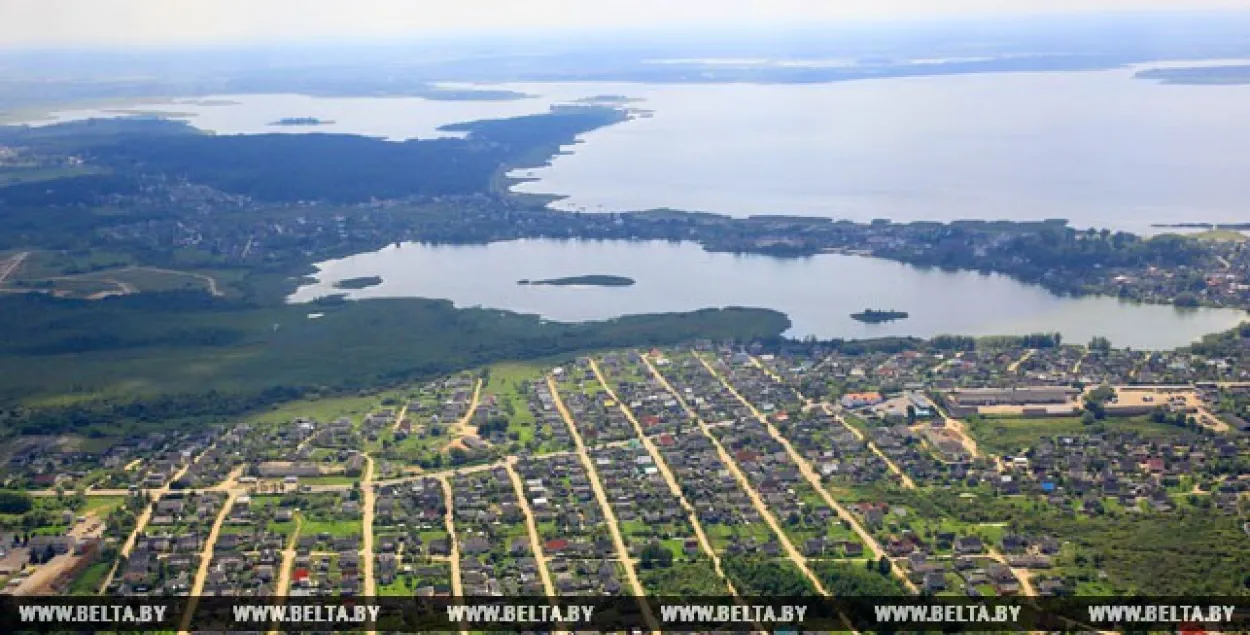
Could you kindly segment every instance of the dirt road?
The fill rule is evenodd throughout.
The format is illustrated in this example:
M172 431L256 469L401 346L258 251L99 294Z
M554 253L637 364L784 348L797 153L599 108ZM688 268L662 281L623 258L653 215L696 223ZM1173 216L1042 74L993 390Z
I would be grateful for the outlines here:
M468 436L476 436L477 432L476 428L470 425L472 419L479 405L483 381L479 378L475 385L472 397L469 405L465 413L456 423L452 425L448 431L449 435L452 439L442 450L445 450L460 443L462 438Z
M803 395L798 389L791 386L779 375L772 371L756 357L750 356L751 363L767 375L775 382L790 389L805 404L803 408L805 412L817 407L821 408L860 440L865 442L867 447L882 460L890 471L899 477L904 487L908 489L916 489L913 479L909 476L872 441L862 432L847 422L836 410L832 405L826 402L817 403Z
M770 436L782 446L805 478L825 503L847 522L860 539L872 552L878 560L885 555L884 550L871 534L865 529L856 517L830 495L808 460L795 450L793 446L753 404L742 396L731 383L701 357L695 354L695 356L709 373L718 380L741 403L749 409L766 428ZM905 573L891 560L892 571L909 590L918 594L919 590L908 579Z
M722 564L719 556L713 548L707 536L695 510L686 497L664 458L652 441L646 434L635 415L618 396L608 383L597 363L591 358L590 365L592 371L611 399L616 402L626 418L631 424L636 434L651 457L672 493L686 512L701 549L709 557L717 574L725 584L731 595L738 597L738 592L723 571Z
M181 623L180 633L188 633L190 629L190 621L194 615L199 598L202 594L214 552L214 546L220 534L221 529L235 501L242 492L235 490L229 492L225 501L206 539L201 553L199 566L189 595L187 607Z
M0 284L5 283L9 277L15 273L23 262L26 260L30 252L21 252L12 257L4 264L0 270Z
M1031 358L1037 353L1036 349L1027 349L1025 353L1018 359L1013 362L1008 366L1007 371L1011 373L1016 373L1021 364L1022 364Z
M832 417L858 438L866 443L866 447L880 458L891 472L899 477L904 488L909 489L917 489L914 480L908 475L872 441L862 432L847 422L836 410L832 405L823 401L820 406L826 414Z
M294 517L295 529L289 538L282 553L283 559L279 576L274 588L276 596L285 596L289 594L290 578L296 553L295 547L302 530L302 515L297 513Z
M198 273L146 266L133 266L122 269L122 271L131 270L142 270L173 275L179 275L196 278L204 282L207 289L211 295L219 297L224 295L214 277Z
M547 559L542 549L542 545L533 513L523 487L523 482L513 466L515 457L511 457L504 465L514 489L520 507L524 515L532 553L535 560L546 597L556 597L554 585L551 579L547 564Z
M449 559L452 591L452 597L463 597L463 589L460 568L460 559L459 546L454 524L454 498L448 478L444 474L437 477L443 489L446 510L444 519L445 527L449 537Z
M644 363L650 371L675 398L686 412L693 417L703 433L710 441L716 450L720 459L738 483L739 487L748 495L759 514L770 527L789 558L821 595L830 595L821 581L808 566L806 559L794 546L771 511L764 502L735 461L711 431L708 425L688 404L683 397L644 355Z
M950 417L946 412L939 409L937 414L943 419L945 428L949 431L956 437L967 452L974 458L985 458L975 441L968 432L967 428L961 420ZM999 471L1002 472L1001 461L999 467Z
M182 478L191 466L199 462L205 454L215 448L214 444L208 447L191 461L176 472L165 484L162 488L149 492L152 500L143 510L136 519L136 525L123 544L119 554L123 558L128 557L136 542L150 520L156 503L166 494L170 491L170 485ZM121 559L119 557L101 583L98 592L103 593L111 583L120 564ZM87 492L87 495L131 495L130 490L93 490ZM121 492L116 494L112 492Z
M630 555L620 531L619 523L608 501L607 496L576 423L559 394L558 386L553 376L548 376L547 380L554 404L568 427L575 443L578 455L586 472L596 498L603 514L616 550L634 596L640 598L646 595L637 575L633 560ZM647 602L639 602L638 604L649 627L653 633L660 633L660 628Z
M284 598L289 595L290 587L290 580L296 555L296 545L302 529L302 515L297 512L294 517L295 529L289 538L282 554L282 561L279 576L274 587L274 595L278 602L284 602ZM270 635L277 635L282 632L279 624L275 624L269 632Z
M392 427L392 432L397 431L405 418L406 418L409 407L409 403L406 399L404 404L399 410Z
M446 510L444 519L449 543L449 553L448 558L453 598L463 598L463 584L460 566L460 552L458 539L455 531L454 518L454 497L450 483L446 475L441 475L437 477L442 487ZM463 622L459 631L460 635L468 635Z
M373 458L364 452L365 462L365 467L361 482L362 504L362 550L364 585L364 595L372 598L375 594L376 582L374 574L374 546L373 533L375 498L373 479L375 467Z

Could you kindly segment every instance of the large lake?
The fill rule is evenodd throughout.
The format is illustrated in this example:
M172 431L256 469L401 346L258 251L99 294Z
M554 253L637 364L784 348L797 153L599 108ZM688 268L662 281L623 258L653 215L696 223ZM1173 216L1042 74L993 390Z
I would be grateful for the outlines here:
M571 154L556 157L549 168L517 172L538 180L516 186L520 192L566 195L555 207L589 212L660 208L714 211L739 216L780 213L866 220L1038 219L1067 218L1079 227L1109 227L1149 233L1151 223L1186 221L1247 222L1250 178L1250 86L1167 85L1132 78L1137 68L1108 71L937 76L806 85L525 85L512 88L563 94L596 91L639 97L654 116L591 132Z
M1060 331L1067 341L1086 342L1094 335L1107 335L1116 345L1156 349L1182 346L1207 333L1228 329L1240 322L1244 313L1232 310L1181 310L1166 306L1129 304L1110 298L1064 298L1002 276L925 270L884 260L832 254L794 260L705 252L695 243L522 240L479 246L432 246L410 243L318 264L317 282L300 287L288 300L301 303L339 292L351 298L418 297L451 299L459 307L479 306L535 314L557 321L597 320L632 314L681 311L728 306L765 307L785 312L792 321L791 336L859 338L898 335L930 336L947 333L978 335ZM521 286L516 281L556 278L594 273L624 275L638 282L630 287ZM911 318L890 324L867 325L850 319L849 314L868 308L906 310ZM379 286L354 290L334 289L335 281L373 275L384 278Z
M538 180L518 185L517 191L567 196L555 207L595 212L667 207L734 214L795 214L866 220L1034 219L1063 217L1077 224L1149 232L1151 223L1189 221L1246 222L1250 177L1250 86L1182 86L1132 79L1137 67L1110 71L958 75L855 81L811 85L543 83L499 86L534 96L514 101L437 101L419 98L319 98L294 95L219 96L224 106L184 101L131 105L135 109L182 113L194 125L223 134L326 131L357 133L396 139L445 135L436 127L452 122L544 112L552 104L595 95L616 94L636 98L653 116L594 131L546 168L515 173ZM268 126L282 117L316 117L336 123L312 128ZM102 110L63 111L37 123L113 114Z

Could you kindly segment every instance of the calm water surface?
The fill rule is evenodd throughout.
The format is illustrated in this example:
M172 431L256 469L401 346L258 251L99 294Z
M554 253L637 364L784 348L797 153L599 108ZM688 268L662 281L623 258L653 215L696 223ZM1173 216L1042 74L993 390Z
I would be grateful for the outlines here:
M901 335L929 336L947 333L981 335L1060 331L1067 341L1085 342L1095 335L1106 335L1117 345L1138 348L1169 348L1186 344L1203 334L1232 328L1244 313L1231 310L1179 310L1169 306L1137 305L1110 298L1063 298L1003 276L923 270L884 260L842 255L822 255L799 260L707 253L694 243L520 240L481 246L429 246L411 243L318 264L317 282L300 287L288 300L300 303L338 292L353 298L406 297L446 298L461 307L479 306L535 314L557 321L597 320L632 314L695 310L708 307L740 306L772 308L786 313L794 324L788 335L855 338ZM638 282L630 287L517 286L518 279L544 279L594 273L624 275ZM911 318L888 324L868 325L849 319L849 314L867 308L905 310ZM334 289L334 281L377 274L385 280L379 286L355 290Z
M35 126L91 118L122 116L129 112L171 113L167 118L184 120L198 128L220 134L303 133L317 132L358 134L398 141L415 138L456 137L464 133L441 131L437 127L453 123L483 119L496 119L547 112L551 101L537 96L515 100L433 100L416 97L316 97L288 94L255 94L251 95L221 95L195 99L132 104L104 109L57 110L44 119L27 122ZM312 126L273 126L272 122L291 117L311 117L334 123Z
M555 157L550 167L516 173L539 180L518 185L517 191L567 196L555 207L593 212L667 207L742 215L781 213L854 219L931 220L1068 218L1078 227L1098 226L1149 233L1151 223L1189 221L1250 222L1245 203L1250 191L1250 86L1183 86L1133 79L1135 68L1109 71L936 76L806 85L650 85L558 84L510 86L517 90L569 95L594 91L637 96L655 116L588 133L571 154Z
M1195 221L1248 222L1245 202L1250 195L1250 86L1182 86L1132 79L1138 67L1110 71L957 75L840 82L814 85L546 83L485 86L515 90L534 97L513 101L444 101L396 97L325 98L294 95L227 95L210 98L237 103L209 106L179 101L127 106L134 109L185 113L192 124L221 134L319 131L363 134L393 139L455 135L436 130L446 123L541 113L554 104L596 95L615 94L638 98L654 115L594 131L545 168L514 173L538 180L517 185L516 191L566 196L555 207L593 212L661 208L713 211L735 215L790 214L866 220L1040 219L1067 218L1079 227L1098 226L1148 233L1152 223ZM283 117L315 117L336 122L325 127L280 127L267 124ZM39 123L112 114L101 110L62 111Z

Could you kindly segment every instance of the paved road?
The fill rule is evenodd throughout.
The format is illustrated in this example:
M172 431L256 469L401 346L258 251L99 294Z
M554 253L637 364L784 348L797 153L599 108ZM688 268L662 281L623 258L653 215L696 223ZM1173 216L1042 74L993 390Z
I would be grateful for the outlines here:
M557 383L552 376L548 376L547 381L554 403L569 429L597 500L603 513L614 545L632 591L636 597L641 598L646 594L639 580L631 557L621 534L618 521L610 505L605 491L574 419L571 415L559 394ZM638 604L649 627L655 634L660 632L659 626L646 601Z

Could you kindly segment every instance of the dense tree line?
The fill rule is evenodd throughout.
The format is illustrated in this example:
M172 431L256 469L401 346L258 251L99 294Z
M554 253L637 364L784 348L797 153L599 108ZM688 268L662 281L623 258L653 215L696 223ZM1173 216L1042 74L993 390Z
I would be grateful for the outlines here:
M203 393L171 394L139 398L108 398L85 401L63 406L32 408L16 408L6 412L0 412L0 429L7 428L22 434L36 435L75 431L90 427L117 431L127 425L163 425L171 422L216 421L224 417L236 416L256 411L272 405L301 398L307 393L307 388L276 386L254 392L219 392L213 389Z
M10 491L0 491L0 513L17 515L18 514L23 514L31 510L33 503L32 499L29 494L24 492Z
M743 556L730 556L723 560L725 574L742 594L764 597L794 597L815 595L815 591L808 580L792 565L787 566L775 561Z
M400 142L350 134L305 134L217 135L199 134L189 127L152 122L78 123L32 130L4 129L1 135L43 151L82 154L91 164L111 169L115 174L82 176L57 181L0 188L0 201L9 205L35 207L90 204L112 194L135 194L142 174L210 186L222 191L274 202L319 201L350 203L415 196L446 196L488 192L495 173L510 162L536 151L554 152L560 145L570 143L581 133L622 120L625 114L611 108L576 108L523 117L457 124L446 129L467 132L467 138L414 139Z
M47 213L41 208L92 204L106 197L116 195L133 195L140 191L140 180L132 175L90 174L44 181L16 184L0 187L0 206L23 213L16 219L8 218L5 224L20 226L16 221L29 224L37 221L32 217L40 212Z
M1207 251L1199 242L1176 235L1165 234L1149 238L1107 230L1078 230L1059 223L1046 224L1024 231L1001 232L999 228L967 223L938 224L912 236L911 244L925 244L925 250L915 250L908 246L877 250L877 255L915 264L945 268L1005 273L1027 281L1043 282L1053 290L1082 292L1086 274L1104 268L1140 268L1151 265L1174 268L1205 263ZM987 230L998 234L994 241L985 241ZM988 244L993 246L987 249L974 249L970 247ZM1078 275L1060 276L1058 272L1073 272Z
M483 309L458 309L449 301L414 299L373 300L318 307L324 319L307 320L308 306L269 307L213 298L202 293L176 292L91 301L26 296L0 297L0 328L10 336L0 342L6 368L22 368L23 372L0 372L0 408L10 408L4 427L30 433L137 424L165 424L236 416L315 391L319 393L364 390L452 373L502 360L532 359L600 349L675 344L705 337L731 342L776 335L789 327L789 320L781 313L755 309L710 309L687 313L631 316L599 322L573 323L545 322L535 316ZM80 399L66 406L18 407L33 394L109 395ZM142 386L143 392L112 388L126 384Z

